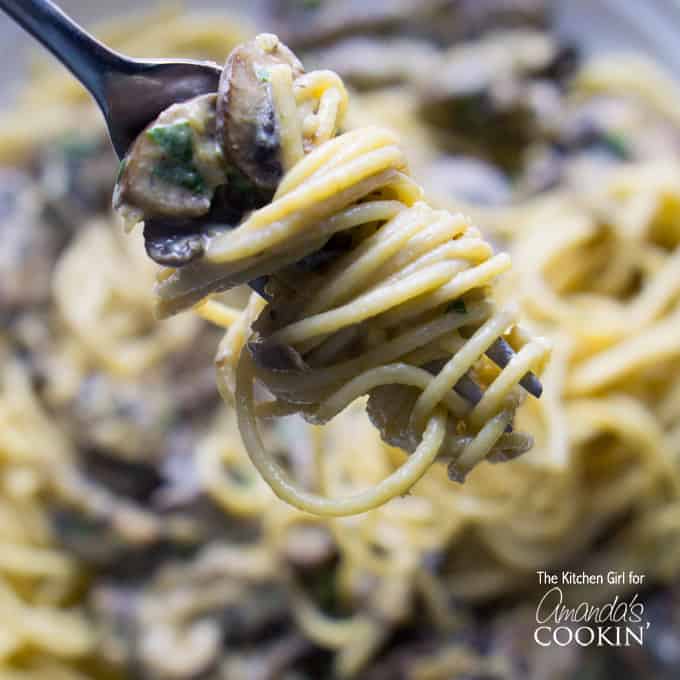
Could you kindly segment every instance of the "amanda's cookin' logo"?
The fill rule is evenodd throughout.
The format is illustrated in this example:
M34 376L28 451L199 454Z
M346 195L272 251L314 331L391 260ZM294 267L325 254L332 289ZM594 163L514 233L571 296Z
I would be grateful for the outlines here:
M645 576L630 572L610 572L606 578L602 575L575 574L571 572L563 572L562 578L543 572L538 572L540 584L553 585L543 596L536 607L536 628L534 632L534 641L543 648L555 645L564 647L573 644L583 647L593 646L621 647L642 646L650 623L644 620L644 605L635 593L628 601L621 600L618 595L612 600L603 604L593 605L584 601L570 607L564 604L564 595L558 581L565 585L582 584L602 585L606 583L619 585L625 583L641 584Z

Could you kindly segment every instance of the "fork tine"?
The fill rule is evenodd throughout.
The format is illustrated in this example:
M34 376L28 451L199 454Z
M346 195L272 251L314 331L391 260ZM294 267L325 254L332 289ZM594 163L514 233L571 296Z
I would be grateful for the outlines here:
M464 399L473 406L477 404L481 399L483 395L483 392L480 386L466 374L461 377L454 387L454 390Z
M500 338L487 350L486 354L493 362L501 368L505 368L515 353L511 347L504 338ZM520 383L524 389L535 397L540 399L543 389L541 382L533 372L528 372L523 377Z
M511 346L502 338L498 338L485 353L496 365L504 369L515 353ZM456 392L473 406L479 402L483 394L482 389L466 373L453 388ZM543 386L537 376L532 372L527 372L519 383L524 389L535 397L540 398L543 390ZM264 290L269 277L263 276L259 278L249 282L249 286L263 298L269 302L269 297Z
M454 390L473 407L480 401L483 395L482 389L467 373L454 385ZM506 432L512 432L513 428L511 424L506 427Z

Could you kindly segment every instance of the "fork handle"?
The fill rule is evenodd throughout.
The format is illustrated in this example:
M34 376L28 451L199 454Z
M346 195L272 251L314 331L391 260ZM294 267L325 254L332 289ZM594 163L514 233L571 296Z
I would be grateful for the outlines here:
M105 86L105 79L108 73L123 71L125 67L125 61L121 56L104 46L69 17L58 7L48 0L0 0L0 8L10 16L57 57L90 92L102 108L106 107Z

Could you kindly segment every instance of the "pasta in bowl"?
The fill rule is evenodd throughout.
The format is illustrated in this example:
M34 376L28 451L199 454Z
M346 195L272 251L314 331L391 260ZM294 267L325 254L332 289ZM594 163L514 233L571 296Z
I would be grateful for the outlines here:
M154 322L154 265L145 252L141 229L129 238L109 210L116 163L96 112L69 76L40 62L0 129L4 249L0 255L0 473L1 671L15 680L228 677L232 680L275 679L447 680L479 676L516 680L586 676L675 678L678 643L677 610L679 466L677 265L679 212L677 86L658 65L637 57L576 58L536 13L530 19L555 48L534 56L536 41L496 39L497 21L441 43L444 23L437 14L437 43L426 31L428 1L398 7L419 15L417 24L376 16L376 34L359 10L379 11L396 3L342 2L342 36L337 32L338 3L321 3L327 41L306 49L269 18L262 28L275 30L311 65L334 68L351 90L343 130L379 126L398 140L432 207L470 216L493 246L512 254L513 266L494 287L499 310L518 302L523 326L554 344L540 401L529 397L515 413L513 430L532 433L534 447L511 464L478 464L461 484L451 484L446 465L433 464L409 493L366 513L338 518L309 514L277 499L249 460L231 407L218 398L212 361L224 327L233 326L221 352L225 394L233 388L235 358L264 302L254 296L250 316L243 316L247 287L210 296L193 312ZM265 407L259 430L268 451L303 486L335 499L374 486L409 460L405 452L384 442L360 399L320 428L297 417L269 418ZM644 586L564 586L565 604L598 604L638 596L651 624L641 648L543 648L533 643L536 604L543 594L535 571L564 569L595 574L627 570L646 575ZM253 34L224 16L186 15L166 4L159 12L95 30L124 53L224 60L229 50ZM498 60L476 80L476 91L462 89L460 63L478 43ZM488 0L448 5L476 15L492 6L516 23L512 8L543 3ZM514 170L506 163L508 144L490 150L485 128L502 129L513 149ZM329 54L330 46L358 55L365 73ZM353 34L362 29L371 58L360 55ZM430 99L430 79L449 89ZM469 117L436 116L445 106ZM255 399L272 398L256 383Z

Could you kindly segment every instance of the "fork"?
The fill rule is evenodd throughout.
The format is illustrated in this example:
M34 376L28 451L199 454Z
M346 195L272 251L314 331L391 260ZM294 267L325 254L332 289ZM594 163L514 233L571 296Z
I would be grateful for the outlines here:
M217 90L222 69L217 63L192 60L166 59L134 59L113 51L89 34L49 0L0 0L0 8L18 23L61 61L93 96L104 116L115 152L122 159L137 135L169 105Z

